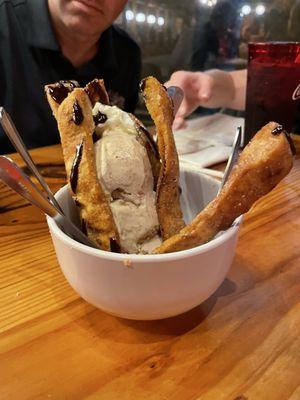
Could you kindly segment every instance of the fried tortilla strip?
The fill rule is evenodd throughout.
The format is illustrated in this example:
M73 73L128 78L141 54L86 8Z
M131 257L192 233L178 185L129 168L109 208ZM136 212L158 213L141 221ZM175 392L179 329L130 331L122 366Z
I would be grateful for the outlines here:
M172 131L173 115L173 106L165 88L153 77L148 77L143 80L141 84L146 106L156 126L158 149L162 164L160 169L156 194L156 205L162 238L165 240L177 233L185 226L182 213L180 206L179 193L179 164L177 152Z
M44 89L47 100L51 108L53 114L56 119L56 117L59 106L68 95L71 92L77 87L79 87L79 85L77 81L72 80L72 81L63 80L53 84L46 85Z
M164 242L155 251L155 253L165 253L174 252L191 248L204 243L211 239L220 231L229 228L236 218L249 210L255 201L273 189L288 173L292 167L293 161L291 147L286 135L281 126L274 122L270 122L259 131L243 151L227 182L218 196L201 212L196 216L192 222L183 229L176 235Z
M81 218L88 235L91 239L97 242L102 249L109 250L113 247L115 251L119 240L118 232L108 203L104 192L98 180L96 170L93 143L92 135L95 127L93 119L91 103L87 94L84 89L75 88L61 104L57 111L57 119L61 140L67 175L76 204L79 206Z
M47 100L56 119L58 107L67 96L71 92L77 87L78 89L79 85L77 81L68 81L64 80L53 84L46 85L44 89ZM109 99L104 83L103 79L95 79L86 85L84 89L88 95L93 107L97 101L107 105L109 104Z
M106 90L103 79L94 79L94 80L90 82L86 85L84 89L88 95L92 104L92 108L97 102L99 102L105 105L109 105L110 104L109 97Z

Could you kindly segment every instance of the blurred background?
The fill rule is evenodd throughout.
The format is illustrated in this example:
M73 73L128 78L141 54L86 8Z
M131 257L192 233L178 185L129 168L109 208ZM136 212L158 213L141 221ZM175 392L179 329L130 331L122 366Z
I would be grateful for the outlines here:
M126 8L117 20L117 24L128 32L140 46L142 51L143 63L142 76L153 75L163 82L168 79L172 72L182 69L194 71L201 71L212 68L231 70L241 69L247 67L247 43L259 41L300 41L300 0L264 0L260 1L252 0L191 0L187 1L177 0L129 0ZM145 114L141 101L138 108L138 113L141 119ZM202 113L212 112L203 109L197 112Z

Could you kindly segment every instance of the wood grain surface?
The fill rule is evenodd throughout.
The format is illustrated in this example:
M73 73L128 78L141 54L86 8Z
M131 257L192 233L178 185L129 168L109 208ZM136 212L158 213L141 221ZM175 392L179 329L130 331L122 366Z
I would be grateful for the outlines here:
M228 277L214 295L205 302L186 314L160 321L142 322L123 320L103 313L79 298L64 279L57 262L44 216L0 182L0 399L66 399L75 400L79 399L216 400L300 400L300 170L300 161L297 156L294 167L288 177L270 194L258 202L246 216L241 231L234 261ZM60 146L34 150L31 154L54 191L66 182Z

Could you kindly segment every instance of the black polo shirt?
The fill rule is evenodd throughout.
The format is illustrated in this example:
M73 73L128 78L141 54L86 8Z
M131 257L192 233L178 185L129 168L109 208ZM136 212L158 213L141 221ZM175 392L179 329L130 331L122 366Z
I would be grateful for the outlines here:
M4 106L12 117L26 145L31 148L53 144L60 142L56 124L44 95L44 84L53 83L59 80L77 80L81 86L95 78L103 78L113 100L124 104L124 110L132 112L136 106L141 66L141 58L139 46L122 30L113 26L104 32L99 39L99 52L92 60L79 68L75 68L62 54L53 32L50 19L47 0L0 0L0 106ZM15 151L0 126L0 154Z

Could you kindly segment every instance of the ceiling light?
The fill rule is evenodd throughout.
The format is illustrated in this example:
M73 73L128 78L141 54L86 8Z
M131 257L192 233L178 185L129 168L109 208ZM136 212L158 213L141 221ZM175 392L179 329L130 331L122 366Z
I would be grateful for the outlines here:
M156 21L156 17L153 15L151 14L147 16L147 22L150 24L154 24Z
M256 6L255 11L257 15L263 15L265 12L265 6L262 4L260 4Z
M158 17L157 20L157 22L159 26L163 26L165 23L165 19L162 17Z
M127 10L125 14L126 20L130 21L134 19L134 14L131 10Z
M247 4L245 4L241 9L242 14L245 15L249 15L251 12L251 6Z
M145 22L146 18L145 14L143 13L138 13L136 16L136 21L139 22Z

